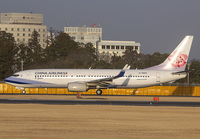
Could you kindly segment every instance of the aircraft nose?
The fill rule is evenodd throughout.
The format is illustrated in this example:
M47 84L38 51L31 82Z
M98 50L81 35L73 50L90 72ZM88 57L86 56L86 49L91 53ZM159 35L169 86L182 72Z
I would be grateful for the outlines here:
M8 82L11 80L12 80L13 77L9 76L11 77L8 77L3 81Z

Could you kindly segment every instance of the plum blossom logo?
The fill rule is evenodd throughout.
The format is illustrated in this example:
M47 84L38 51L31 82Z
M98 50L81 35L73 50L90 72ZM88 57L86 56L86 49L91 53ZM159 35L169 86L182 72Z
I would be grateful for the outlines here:
M176 50L173 54L168 57L168 59L171 63L173 67L181 67L185 65L186 63L186 61L188 57L186 54L182 54L180 51L178 55Z

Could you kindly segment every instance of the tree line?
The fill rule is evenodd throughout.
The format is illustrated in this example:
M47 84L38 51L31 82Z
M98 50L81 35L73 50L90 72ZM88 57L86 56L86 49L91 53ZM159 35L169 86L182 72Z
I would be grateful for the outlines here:
M31 38L27 44L21 43L20 44L16 43L14 38L12 34L4 31L0 31L0 80L3 80L7 77L18 71L20 71L23 67L23 70L34 69L54 68L55 69L61 68L72 69L85 69L89 68L96 69L121 69L126 64L131 65L131 69L142 69L156 65L161 63L170 55L166 53L162 54L156 51L153 55L138 53L130 49L126 50L123 56L119 56L115 54L111 55L107 53L96 54L95 49L91 43L86 44L75 42L68 34L61 32L56 36L54 40L51 40L52 43L45 49L41 48L39 41L39 34L37 31L33 31ZM200 83L200 60L191 60L190 69L196 69L190 73L190 83ZM186 79L178 81L181 82L186 82Z

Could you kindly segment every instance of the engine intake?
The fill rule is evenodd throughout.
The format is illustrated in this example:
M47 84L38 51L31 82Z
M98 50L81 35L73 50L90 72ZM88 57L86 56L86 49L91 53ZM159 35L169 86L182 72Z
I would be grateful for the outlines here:
M86 83L75 82L73 83L69 83L68 86L68 91L71 92L86 92L87 91L87 87Z

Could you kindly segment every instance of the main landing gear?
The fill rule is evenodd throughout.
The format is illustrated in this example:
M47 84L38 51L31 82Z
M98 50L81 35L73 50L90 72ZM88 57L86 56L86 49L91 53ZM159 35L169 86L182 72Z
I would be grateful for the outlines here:
M26 91L24 90L21 92L24 94L26 94Z
M96 92L97 95L101 95L102 94L102 90L101 89L97 89Z

